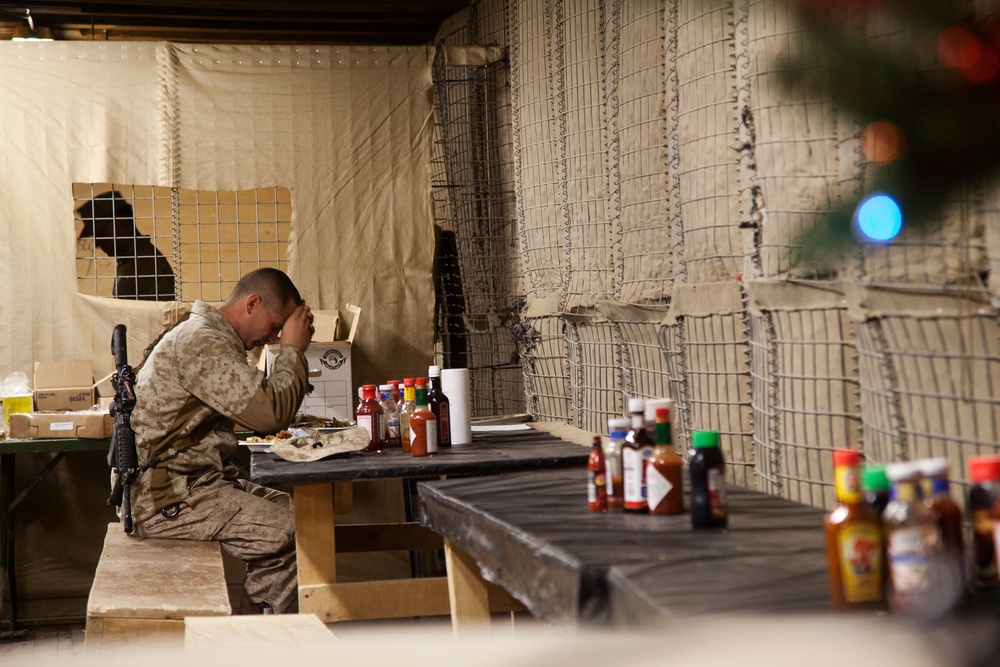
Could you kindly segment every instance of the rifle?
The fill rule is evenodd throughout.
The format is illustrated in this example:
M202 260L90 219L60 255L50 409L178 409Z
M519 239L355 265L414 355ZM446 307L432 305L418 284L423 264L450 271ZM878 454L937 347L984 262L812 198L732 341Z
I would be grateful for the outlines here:
M131 426L131 414L136 402L134 390L135 375L127 360L126 326L122 323L114 326L111 345L115 368L115 372L111 380L115 391L114 400L110 408L110 412L115 421L109 456L109 463L116 474L112 492L107 502L109 506L121 507L122 524L126 533L131 533L133 529L130 494L132 484L138 475L139 470L134 431Z

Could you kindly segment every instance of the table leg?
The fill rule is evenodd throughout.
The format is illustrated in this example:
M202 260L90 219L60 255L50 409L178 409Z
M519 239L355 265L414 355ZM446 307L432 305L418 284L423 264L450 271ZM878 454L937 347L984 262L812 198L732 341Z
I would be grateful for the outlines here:
M336 583L335 497L341 499L341 505L350 498L328 483L295 485L292 490L296 529L296 545L298 568L299 612L315 614L325 623L343 620L359 620L438 615L447 615L450 611L447 592L447 583L444 577ZM406 545L395 545L398 549Z
M446 539L444 540L450 605L453 630L457 636L468 630L481 630L490 623L490 592L487 583L480 575L478 565L470 555Z
M310 586L336 583L336 548L335 541L334 496L333 485L329 483L296 485L292 491L296 528L296 545L300 609L303 605L303 590Z
M17 590L16 583L14 517L12 508L14 492L14 454L1 454L0 459L0 539L2 543L0 547L0 567L3 571L9 593L10 613L10 628L12 632L17 629ZM0 598L2 598L3 588L0 584Z

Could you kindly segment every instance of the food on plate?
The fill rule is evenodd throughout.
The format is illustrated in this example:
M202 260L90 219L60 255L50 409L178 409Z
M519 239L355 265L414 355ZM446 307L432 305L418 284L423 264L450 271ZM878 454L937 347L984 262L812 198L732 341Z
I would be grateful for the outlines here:
M290 439L293 435L287 430L282 430L275 434L264 436L251 436L246 439L246 443L271 443Z

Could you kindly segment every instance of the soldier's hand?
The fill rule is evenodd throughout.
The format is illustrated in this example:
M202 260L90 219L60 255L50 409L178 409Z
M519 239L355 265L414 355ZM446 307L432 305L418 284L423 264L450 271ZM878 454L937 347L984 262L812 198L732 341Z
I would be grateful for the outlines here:
M281 344L294 346L305 352L312 339L314 332L313 315L308 306L303 303L295 309L283 325L281 333Z

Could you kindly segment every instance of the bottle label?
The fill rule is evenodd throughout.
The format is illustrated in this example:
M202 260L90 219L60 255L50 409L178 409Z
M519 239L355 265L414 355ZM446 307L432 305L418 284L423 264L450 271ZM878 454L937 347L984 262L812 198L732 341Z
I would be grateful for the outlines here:
M624 497L625 507L631 509L639 509L647 506L647 490L645 474L645 462L652 454L653 448L644 448L637 450L627 446L622 451Z
M898 593L913 593L926 591L930 585L931 552L928 537L929 530L918 527L901 527L890 532L888 536L887 552L893 588Z
M370 414L356 415L357 426L364 428L368 432L370 441L374 443L378 443L378 436L375 423L374 416Z
M858 468L847 465L836 467L835 472L836 491L838 499L845 503L857 503L862 501L860 486L860 481Z
M661 474L657 468L647 462L646 468L647 482L647 501L649 509L655 509L667 496L675 487L668 479Z
M605 463L605 468L606 490L608 495L614 495L615 491L614 478L614 463L610 458L606 458Z
M980 508L970 511L970 521L972 529L973 550L973 571L980 582L991 581L997 580L998 572L996 558L996 524L991 515L990 510Z
M838 549L844 598L847 602L861 602L880 601L883 595L882 584L882 573L883 567L881 551L881 533L878 525L870 523L853 523L845 526L838 532L837 545Z
M433 419L429 419L425 421L426 433L427 450L429 454L438 452L438 440L437 425Z
M596 503L605 498L606 498L606 475L603 471L601 472L588 471L588 503Z
M718 467L712 467L707 470L707 479L708 501L710 511L712 516L718 518L725 518L727 515L727 500L724 479L724 468Z
M387 420L387 431L388 437L394 439L400 437L400 421L398 413L390 413Z
M439 440L440 444L446 447L450 445L450 423L449 404L443 402L439 404L439 416L437 421Z

